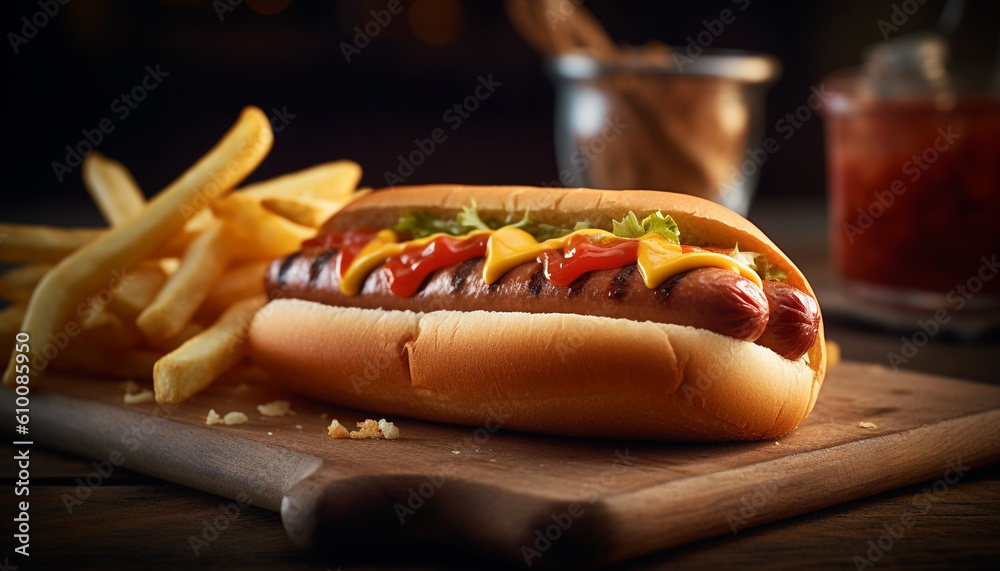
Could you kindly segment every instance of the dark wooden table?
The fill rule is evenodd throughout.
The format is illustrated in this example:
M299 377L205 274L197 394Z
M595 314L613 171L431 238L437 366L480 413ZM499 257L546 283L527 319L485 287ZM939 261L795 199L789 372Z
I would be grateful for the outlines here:
M307 552L297 549L285 535L279 514L251 506L241 509L210 544L194 549L188 538L201 536L204 527L227 518L223 511L229 500L121 469L95 487L92 461L34 446L31 451L31 497L19 498L12 493L18 470L12 460L0 461L0 476L4 482L3 541L0 569L60 569L83 568L139 569L205 568L210 569L304 569L465 568L489 565L457 550L453 552L341 553ZM913 510L913 499L933 482L917 485L667 551L614 566L623 569L764 567L777 568L859 568L869 561L879 568L992 568L1000 558L1000 464L972 470L921 510L900 537L890 537L888 528L899 534L901 517ZM822 204L760 205L751 216L797 261L818 288L830 287ZM1000 343L995 336L975 343L935 338L907 365L914 369L996 383L1000 382ZM841 345L845 358L887 364L887 353L898 348L901 335L830 318L827 335ZM31 501L31 558L12 557L14 545L12 535L15 500Z

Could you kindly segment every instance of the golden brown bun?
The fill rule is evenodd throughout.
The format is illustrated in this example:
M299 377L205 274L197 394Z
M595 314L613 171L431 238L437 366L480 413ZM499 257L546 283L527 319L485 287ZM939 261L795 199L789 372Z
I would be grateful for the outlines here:
M333 307L301 300L274 300L256 318L250 330L251 357L257 365L281 378L290 388L317 399L375 412L382 416L398 415L451 423L580 436L690 440L723 440L775 438L792 429L805 417L819 388L815 373L804 361L792 362L763 347L692 327L579 315L439 311L424 313Z
M299 392L316 398L373 412L491 428L501 423L504 428L568 435L677 440L724 440L776 438L798 425L814 406L825 372L826 360L822 321L816 342L803 359L790 361L765 348L696 328L580 315L437 311L419 313L332 307L299 300L274 300L259 313L249 332L252 360ZM684 244L729 248L738 242L742 250L761 252L788 274L786 282L814 296L802 274L755 226L722 206L694 197L662 192L437 185L376 192L353 203L329 220L322 232L341 231L366 225L391 227L403 210L416 210L450 217L474 198L483 217L501 217L530 210L532 220L570 226L582 218L597 228L608 228L632 209L640 218L659 209L677 220Z

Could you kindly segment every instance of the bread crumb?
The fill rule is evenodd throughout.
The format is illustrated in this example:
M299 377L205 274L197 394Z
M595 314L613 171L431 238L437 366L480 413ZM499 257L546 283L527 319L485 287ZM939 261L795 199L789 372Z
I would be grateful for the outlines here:
M269 436L273 436L273 432L269 432L271 431L267 432L267 433Z
M246 414L236 411L227 413L224 417L219 415L214 409L210 409L206 419L206 425L212 425L217 424L236 425L244 423L249 420Z
M354 439L377 438L381 436L378 423L371 419L366 419L365 421L356 423L359 430L350 432L350 438Z
M458 455L460 454L460 451L456 450L454 450L450 452L453 454Z
M331 437L336 438L349 438L350 435L347 429L342 425L341 425L337 419L333 419L331 423L328 428L328 433Z
M257 405L257 410L261 415L271 417L280 417L289 414L290 410L290 402L285 400L276 400L265 404Z
M249 420L246 414L242 412L234 411L226 414L223 418L223 422L227 425L236 425L245 423Z
M138 383L132 379L128 379L119 384L119 386L125 393L129 394L133 394L142 391L142 386Z
M780 445L780 442L779 441L775 441L774 444L776 445Z
M303 429L302 425L295 425L296 429L302 430Z
M145 389L140 392L134 393L127 392L123 395L124 403L128 405L154 402L155 398L155 393L151 390Z
M384 439L389 440L398 438L399 434L399 429L391 422L386 421L386 419L380 419L378 422L378 427Z
M498 461L495 459L490 459L489 462L494 463Z
M365 438L384 439L389 440L398 438L399 434L399 430L394 424L383 419L376 421L372 419L367 419L363 422L356 423L359 430L349 432L337 419L333 419L328 429L329 436L336 438L367 439ZM297 425L297 429L302 427Z
M877 428L877 425L871 422L863 421L862 421L857 425L861 428L869 429L873 429Z

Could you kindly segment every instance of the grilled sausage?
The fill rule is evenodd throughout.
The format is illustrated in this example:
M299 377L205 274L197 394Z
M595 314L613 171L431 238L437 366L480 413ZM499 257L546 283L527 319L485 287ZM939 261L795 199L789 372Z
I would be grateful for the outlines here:
M768 321L768 301L761 289L744 277L720 268L701 268L673 276L656 288L646 288L635 263L616 270L589 271L567 287L554 286L544 276L542 264L534 262L519 265L493 284L485 284L482 277L484 258L477 258L432 272L413 297L397 297L390 291L386 275L380 268L370 273L357 296L348 296L340 291L334 250L310 249L273 262L267 273L266 284L270 297L291 297L338 306L420 311L442 310L547 313L568 313L633 319L697 327L745 341L754 341L763 334Z
M764 281L764 291L769 305L769 321L763 334L755 343L769 348L784 357L794 360L800 358L814 343L818 334L820 316L817 303L812 297L787 284L771 281Z

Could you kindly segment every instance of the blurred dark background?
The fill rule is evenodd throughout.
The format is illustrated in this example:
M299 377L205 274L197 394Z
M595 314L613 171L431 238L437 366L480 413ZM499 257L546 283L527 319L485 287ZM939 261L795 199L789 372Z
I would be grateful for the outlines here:
M403 7L348 64L342 49L390 1L220 0L78 0L62 5L56 0L3 3L6 150L0 166L1 220L28 222L51 220L52 208L73 210L75 220L101 220L84 193L77 167L57 181L52 162L66 162L66 145L76 145L106 117L115 125L96 149L129 165L147 195L156 192L196 160L232 124L242 106L254 103L276 118L275 148L251 181L337 158L351 158L365 167L364 185L385 186L385 172L397 168L397 156L414 150L414 138L427 138L434 128L446 127L443 112L472 93L482 75L502 84L405 182L550 184L558 176L553 145L553 90L539 55L522 40L506 19L502 1L400 0ZM710 47L743 49L771 53L782 61L785 72L768 96L767 134L775 135L774 122L804 103L813 87L830 71L858 64L863 47L884 40L878 21L890 22L895 7L917 8L891 37L931 27L941 12L944 0L775 2L748 0L693 2L589 0L585 3L618 42L640 44L651 39L682 46L725 8L748 4ZM814 115L795 132L795 140L770 157L763 169L758 195L762 200L824 195L823 131L820 117ZM954 46L953 60L992 64L997 51L998 1L970 0ZM122 118L125 108L119 98L142 82L148 68L163 72L157 85Z

